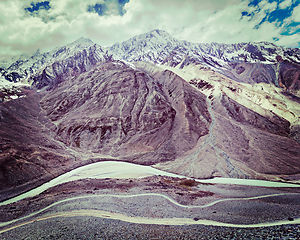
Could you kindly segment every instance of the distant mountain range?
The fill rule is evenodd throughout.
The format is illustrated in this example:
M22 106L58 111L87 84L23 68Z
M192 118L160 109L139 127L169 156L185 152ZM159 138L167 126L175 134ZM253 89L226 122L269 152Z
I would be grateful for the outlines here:
M106 48L102 47L88 39L82 38L72 43L45 53L36 52L33 56L22 55L18 60L2 64L0 83L0 187L4 191L13 193L26 190L71 169L91 162L109 159L121 160L149 165L172 172L199 178L226 177L264 179L283 181L298 182L300 175L300 50L296 48L283 48L267 42L228 44L214 43L206 44L177 40L164 31L154 30Z
M104 48L97 44L95 44L89 39L81 38L74 42L67 45L42 54L38 51L32 56L21 55L19 59L14 62L7 67L0 68L2 76L7 80L13 82L17 82L24 79L33 80L36 86L41 87L48 84L36 78L43 73L43 80L51 82L51 77L57 77L67 72L71 75L70 68L79 73L88 70L97 62L103 61L109 57L116 60L122 60L130 62L145 61L168 66L183 68L183 66L191 62L196 63L200 63L211 68L236 80L245 81L241 75L245 71L243 65L272 65L278 62L277 57L281 57L285 63L289 63L295 68L299 68L300 60L300 50L297 48L283 48L267 42L229 44L215 43L193 43L186 41L177 40L164 31L160 30L155 30L132 38L122 43L117 43L110 47ZM261 81L267 81L267 79L257 79L253 76L248 80Z

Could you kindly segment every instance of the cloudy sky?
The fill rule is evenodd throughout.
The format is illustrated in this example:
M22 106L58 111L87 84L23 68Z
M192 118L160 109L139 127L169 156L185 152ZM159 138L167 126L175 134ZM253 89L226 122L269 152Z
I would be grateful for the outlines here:
M33 54L38 48L43 52L71 42L81 37L86 37L103 46L108 46L128 39L136 35L156 29L161 29L166 31L174 37L195 42L222 42L229 43L253 41L268 41L286 47L300 47L300 0L161 0L50 0L46 1L16 0L0 0L0 60L24 53Z

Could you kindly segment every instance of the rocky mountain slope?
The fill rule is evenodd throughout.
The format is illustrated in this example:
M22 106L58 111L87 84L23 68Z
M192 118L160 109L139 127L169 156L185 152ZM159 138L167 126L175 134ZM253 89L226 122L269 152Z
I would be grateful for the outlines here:
M194 147L200 137L208 134L208 130L211 120L207 107L204 95L182 80L173 89L179 96L174 100L168 94L167 89L144 72L136 70L122 62L116 61L101 64L90 71L59 87L42 99L40 103L50 120L57 126L56 131L58 139L66 145L119 158L137 159L138 163L149 164L174 159L186 151Z
M178 158L174 161L165 162L156 165L157 168L190 176L208 177L221 176L244 178L262 178L279 180L283 178L287 180L299 172L299 155L295 149L299 149L299 145L292 136L291 121L299 121L299 105L288 98L278 99L278 94L270 84L260 84L252 85L236 82L204 66L199 69L199 65L192 67L191 65L186 69L173 69L178 75L173 73L178 78L182 77L201 92L207 96L208 110L212 119L208 134L199 139L197 145L183 156ZM137 63L136 66L147 71L151 75L159 77L162 73L170 70L162 70L162 66L151 65L147 63ZM291 108L287 109L285 104L289 104Z
M286 49L269 43L211 44L198 44L175 39L164 31L154 30L105 49L87 39L82 39L44 54L37 53L30 57L24 56L9 66L1 68L0 105L0 189L13 192L17 186L21 191L68 170L92 161L99 161L110 158L155 166L162 169L192 177L202 178L223 177L270 179L281 181L298 181L300 176L300 77L300 49Z

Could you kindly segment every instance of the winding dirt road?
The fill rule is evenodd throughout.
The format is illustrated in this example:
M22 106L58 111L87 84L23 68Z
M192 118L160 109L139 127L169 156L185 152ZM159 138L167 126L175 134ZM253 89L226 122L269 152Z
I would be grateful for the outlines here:
M124 214L92 209L84 209L46 214L32 219L31 218L55 206L69 202L73 200L86 200L90 198L103 198L107 197L124 198L137 198L145 196L151 196L160 197L166 199L171 203L179 207L192 209L195 208L206 208L221 202L232 201L243 201L256 199L289 195L300 195L300 193L295 193L273 194L243 198L230 198L217 200L210 203L199 206L192 206L180 204L168 196L162 194L150 193L146 193L142 194L122 195L108 194L94 195L74 197L62 200L54 203L38 211L17 219L7 222L0 223L0 227L4 228L0 232L1 233L35 222L53 218L62 217L87 216L106 218L124 221L134 223L165 225L174 225L197 224L217 226L238 227L264 227L288 224L292 222L288 220L282 221L271 222L252 224L236 224L207 220L202 220L200 219L196 221L191 218L158 218L136 217L128 216ZM293 220L293 224L300 224L300 218L298 218ZM26 219L31 219L21 223L17 223ZM16 223L16 225L5 228L6 226L14 224Z

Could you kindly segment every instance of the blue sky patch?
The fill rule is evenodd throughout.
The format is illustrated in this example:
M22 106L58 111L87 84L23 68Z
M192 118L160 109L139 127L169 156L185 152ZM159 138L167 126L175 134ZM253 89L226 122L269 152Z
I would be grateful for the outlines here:
M31 3L31 7L29 7L25 8L25 10L31 13L36 12L34 11L39 11L41 9L49 10L52 7L48 4L51 2L47 1L42 1L44 2L39 2L35 3L33 2Z
M248 12L244 11L240 14L242 14L242 16L248 16L250 14Z
M276 28L280 28L280 35L278 36L274 36L272 40L276 42L280 40L280 36L285 36L299 35L300 31L300 22L295 22L291 20L287 21L285 20L290 18L293 14L295 8L300 5L300 0L293 0L290 5L287 5L281 8L280 4L285 2L285 0L268 0L268 4L276 3L275 8L271 8L266 10L261 10L265 7L262 0L248 0L248 6L253 9L250 11L245 10L241 12L241 20L245 17L250 17L248 21L252 21L259 12L262 17L261 21L253 28L259 30L263 23L270 23L274 24ZM299 41L295 46L300 47Z
M94 12L98 13L99 16L101 16L105 15L105 13L108 9L105 4L97 4L99 3L95 4L94 6L90 5L88 7L88 12Z
M289 17L292 16L293 10L293 9L300 4L296 2L290 6L284 9L279 9L277 6L276 10L272 11L273 12L268 13L267 21L270 22L275 22L275 21L279 22L279 26L281 26L284 20Z
M119 13L122 17L126 12L124 9L124 5L130 1L131 0L118 0L119 6L118 5L119 10L118 8L119 12Z
M118 13L116 14L123 16L126 12L124 9L125 4L129 2L131 0L105 0L104 3L98 3L94 5L90 5L89 4L87 12L94 12L98 13L99 16L101 16L109 14L109 10L115 10L113 11ZM111 4L112 3L114 4Z
M284 9L280 9L279 6L280 3L284 1L282 0L268 0L269 3L277 2L277 6L275 10L271 11L266 11L265 14L266 14L259 25L260 25L264 22L267 21L271 23L277 21L277 22L281 22L285 19L291 16L294 8L299 5L299 0L294 1L290 6ZM257 7L255 11L251 13L247 13L249 14L246 16L252 15L256 13L261 11L258 4L262 1L260 0L250 0L248 6L255 7ZM245 12L241 12L242 16L245 16Z
M249 4L248 5L249 7L253 7L252 6L254 7L259 5L258 4L262 1L260 0L250 0Z
M118 0L118 3L123 6L131 0Z
M299 33L300 33L300 22L293 22L291 23L285 27L283 32L281 32L281 35L287 36L292 35Z

